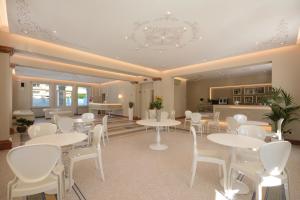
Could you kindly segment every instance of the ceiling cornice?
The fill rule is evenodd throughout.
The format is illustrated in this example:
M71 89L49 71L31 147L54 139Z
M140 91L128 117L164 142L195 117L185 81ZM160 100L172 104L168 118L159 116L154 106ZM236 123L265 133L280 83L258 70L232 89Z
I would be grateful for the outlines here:
M34 68L50 70L69 73L86 75L90 76L94 76L104 78L114 79L128 81L137 81L141 80L141 77L134 76L126 74L113 72L82 66L64 63L45 59L37 58L32 57L16 53L11 58L11 62L19 66L24 66Z
M76 62L85 63L89 65L93 65L98 67L99 69L106 70L121 72L125 73L151 77L156 77L160 76L160 71L150 68L126 62L121 61L106 57L67 47L44 41L22 36L20 35L0 31L0 45L13 47L17 50L44 55Z
M75 81L63 80L50 79L38 77L26 76L20 76L16 75L15 77L14 75L14 80L21 81L27 80L28 81L32 81L48 83L55 83L66 84L70 84L75 85L73 84L80 85L91 86L96 87L100 87L101 84L94 83L82 82Z

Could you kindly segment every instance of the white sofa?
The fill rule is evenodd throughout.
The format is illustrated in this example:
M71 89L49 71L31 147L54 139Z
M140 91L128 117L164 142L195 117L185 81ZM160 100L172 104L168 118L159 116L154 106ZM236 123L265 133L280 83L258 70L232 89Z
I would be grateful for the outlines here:
M59 108L44 108L43 111L45 114L45 119L51 119L50 111L51 112L53 112L63 110Z
M23 118L29 120L33 121L35 120L35 116L33 112L30 110L16 110L13 112L13 116L17 119Z

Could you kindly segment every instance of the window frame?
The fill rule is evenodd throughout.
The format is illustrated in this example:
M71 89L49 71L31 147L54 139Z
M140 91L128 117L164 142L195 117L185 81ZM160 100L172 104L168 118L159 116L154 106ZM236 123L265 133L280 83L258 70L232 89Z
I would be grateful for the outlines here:
M74 87L73 85L63 84L55 84L55 106L58 108L70 108L72 107L74 102L73 101L73 93ZM66 103L67 98L66 97L66 93L67 93L65 89L64 92L63 104L61 107L58 103L58 99L59 99L57 94L59 90L58 91L57 86L63 86L67 87L68 86L72 88L71 95L71 105L67 106Z
M32 82L31 85L31 108L50 108L51 106L51 85L50 83L42 82ZM49 99L48 104L47 106L34 106L33 103L33 98L34 100L33 96L34 92L33 94L33 88L34 84L43 84L48 85L48 92L49 96L48 94Z
M77 106L80 107L88 107L89 105L89 100L90 94L89 93L90 87L86 86L77 86L77 92L76 90L77 94ZM87 96L87 104L85 105L79 105L78 99L79 101L78 95L79 97L79 91L78 93L79 88L86 88L87 94L86 92Z

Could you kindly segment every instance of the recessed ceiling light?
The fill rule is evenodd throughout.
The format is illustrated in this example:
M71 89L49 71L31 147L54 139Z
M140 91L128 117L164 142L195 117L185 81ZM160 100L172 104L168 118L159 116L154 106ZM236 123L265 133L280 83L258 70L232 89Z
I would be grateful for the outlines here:
M179 44L175 44L175 47L179 47Z
M204 38L201 36L199 36L199 40L202 40Z
M55 30L51 31L55 34L58 32Z
M127 40L130 38L127 36L125 36L124 39Z
M166 14L167 15L171 15L171 11L167 11Z

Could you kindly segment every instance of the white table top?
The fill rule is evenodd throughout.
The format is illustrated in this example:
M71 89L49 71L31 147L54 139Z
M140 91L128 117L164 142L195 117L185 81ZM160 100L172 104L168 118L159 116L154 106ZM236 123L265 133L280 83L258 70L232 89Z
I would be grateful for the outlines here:
M74 119L74 123L91 123L95 121L95 119L84 119L84 120L81 118L77 118L79 119Z
M259 139L242 135L231 134L225 133L215 133L207 136L208 140L212 141L212 142L226 146L232 147L243 148L259 149L265 142Z
M266 126L270 125L266 122L260 121L248 121L250 120L247 121L243 123L240 124L243 125L251 125L262 126Z
M55 134L42 136L34 138L26 142L26 145L37 144L51 144L59 146L65 146L75 144L83 141L87 139L87 135L82 133L74 132L73 133L69 133Z
M135 122L139 125L148 126L158 127L163 126L176 126L181 124L181 122L176 120L166 119L168 120L162 120L159 122L156 121L156 119L151 119L147 120L139 120Z

